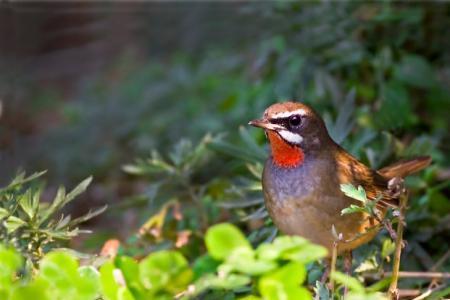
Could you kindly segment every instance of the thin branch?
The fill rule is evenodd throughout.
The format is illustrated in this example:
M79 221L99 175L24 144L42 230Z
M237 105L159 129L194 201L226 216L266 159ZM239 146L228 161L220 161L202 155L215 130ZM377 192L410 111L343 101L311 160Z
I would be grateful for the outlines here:
M333 276L336 270L337 253L338 241L334 241L333 244L332 254L331 261L330 279L330 289L333 295L334 291L334 281Z
M403 234L405 218L405 212L408 199L407 191L402 187L401 188L399 199L399 220L397 224L397 237L395 241L395 252L393 262L392 277L391 282L388 293L391 300L398 299L398 291L397 287L399 276L401 254L403 243Z
M438 269L443 263L447 261L447 260L450 256L450 248L435 264L431 269L431 271L434 271Z
M450 248L432 267L430 270L431 271L435 271L439 269L443 263L447 261L447 260L450 256ZM434 278L430 283L428 287L430 289L436 286L437 286L438 278Z
M446 286L447 285L441 285L431 289L429 289L425 292L417 297L416 297L411 300L420 300L425 299L429 296L434 292L440 290Z
M405 278L429 278L446 279L450 279L450 273L444 272L415 272L402 271L398 272L398 277ZM386 273L387 276L391 273Z
M446 272L430 272L410 271L402 271L398 272L398 278L412 278L431 279L450 279L450 273ZM372 275L368 274L363 277L375 280L381 279L379 275ZM392 272L385 272L383 277L390 277L392 276Z
M421 295L421 290L417 289L399 289L398 292L399 298L407 298L416 297L420 295Z

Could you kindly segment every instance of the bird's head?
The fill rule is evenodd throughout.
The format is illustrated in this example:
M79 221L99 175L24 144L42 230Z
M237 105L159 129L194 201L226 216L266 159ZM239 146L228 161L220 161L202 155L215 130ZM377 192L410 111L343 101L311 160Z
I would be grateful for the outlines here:
M295 167L302 164L305 156L305 152L314 152L320 149L330 139L324 123L321 117L312 109L304 104L296 102L285 102L274 104L267 108L264 113L263 118L248 122L253 126L263 128L269 140L272 152L274 163L281 167Z

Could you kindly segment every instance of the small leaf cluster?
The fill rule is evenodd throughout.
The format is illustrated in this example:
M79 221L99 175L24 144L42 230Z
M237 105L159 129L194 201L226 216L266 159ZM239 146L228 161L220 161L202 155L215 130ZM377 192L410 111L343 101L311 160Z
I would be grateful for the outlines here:
M327 250L321 246L315 245L300 237L294 237L284 236L276 238L272 243L264 243L254 249L238 228L228 223L211 226L205 237L205 241L208 251L208 256L215 260L220 262L215 271L205 275L196 282L196 293L203 292L209 289L229 289L239 293L243 296L251 295L251 299L311 299L311 294L303 285L306 278L306 264L326 256ZM245 288L250 285L251 289Z
M196 145L189 140L182 140L175 144L169 152L161 154L157 151L153 151L148 159L138 159L132 164L123 165L123 170L129 174L145 180L148 184L140 195L130 197L127 201L130 206L139 205L147 206L148 210L143 210L145 220L139 231L139 242L152 246L166 243L178 247L187 243L190 237L202 237L209 225L217 221L220 209L214 202L215 195L223 193L224 184L215 180L214 173L217 169L214 163L214 152L210 150L210 145L220 140L221 136L213 136L206 134Z
M341 212L342 215L360 212L364 212L371 216L375 216L377 212L376 206L380 197L372 200L369 200L363 187L361 186L356 187L350 183L346 184L341 184L340 187L341 191L347 196L360 202L361 202L361 205L356 205L352 204L348 207L343 209Z
M130 300L161 299L173 299L175 295L180 293L187 288L193 277L193 273L185 257L180 252L169 250L162 250L151 254L139 262L132 258L127 256L120 256L103 264L100 270L100 275L101 293L106 300L118 300L125 299Z
M43 187L38 180L45 172L40 172L27 177L22 173L12 180L10 184L0 190L0 239L5 243L12 244L24 254L29 262L36 263L38 259L42 257L45 252L52 248L59 246L63 241L67 241L81 233L86 232L78 228L79 224L92 218L104 211L107 207L91 210L86 214L77 218L72 219L70 215L65 216L60 212L66 205L72 201L80 194L85 191L92 179L91 177L84 180L71 191L67 193L64 187L60 187L51 203L43 202L41 198Z
M121 255L101 261L99 267L82 262L67 250L54 250L46 254L39 262L38 268L32 272L24 263L24 257L13 248L0 245L0 298L7 300L26 300L32 297L42 300L92 300L96 299L113 300L139 300L154 299L158 300L181 299L217 299L218 295L236 297L248 300L273 300L284 299L301 300L312 299L312 293L305 285L308 264L327 255L327 250L300 237L280 236L270 243L264 243L254 249L240 230L230 223L223 223L212 226L207 232L205 239L207 253L199 257L191 264L178 250L163 250L154 252L139 261L133 257ZM349 299L385 299L383 295L363 286L357 279L336 272L331 275L340 286L350 288ZM331 292L326 286L317 282L315 290L317 299L330 299Z
M21 277L19 270L24 269L24 258L13 249L0 245L0 269L2 270L0 281L0 298L7 300L26 300L30 299L49 300L64 299L73 300L96 299L99 294L99 275L97 270L90 266L80 266L78 261L73 255L68 252L60 250L51 252L45 255L39 262L39 270L33 274L28 274L28 277Z

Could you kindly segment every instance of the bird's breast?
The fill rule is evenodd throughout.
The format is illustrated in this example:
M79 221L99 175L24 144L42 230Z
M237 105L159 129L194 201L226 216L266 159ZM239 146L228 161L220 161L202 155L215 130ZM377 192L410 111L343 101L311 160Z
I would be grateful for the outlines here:
M344 196L340 189L334 165L319 161L311 163L306 162L297 168L279 168L269 159L266 163L263 174L263 189L266 207L272 219L277 227L286 234L303 236L315 243L321 244L330 249L333 243L332 227L335 226L338 231L343 233L346 238L350 238L361 232L365 217L361 214L341 216L341 210L350 205L352 200Z

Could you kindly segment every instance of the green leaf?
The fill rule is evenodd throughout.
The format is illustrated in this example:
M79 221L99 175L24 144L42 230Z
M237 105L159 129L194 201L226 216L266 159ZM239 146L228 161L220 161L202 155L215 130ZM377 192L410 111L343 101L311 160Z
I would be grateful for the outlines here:
M249 295L241 298L238 299L241 300L261 300L263 299L254 295Z
M5 222L4 224L9 234L15 231L19 228L27 224L26 222L19 218L14 216L10 216Z
M128 288L124 279L122 271L114 266L114 262L108 261L100 267L100 284L103 297L107 300L135 300L132 294Z
M25 178L25 173L22 173L16 176L8 186L4 188L0 189L0 194L13 190L16 188L21 186L28 182L32 181L46 173L48 171L40 171L42 172L37 172Z
M63 187L59 187L56 195L50 207L44 211L41 218L39 222L41 224L48 220L48 218L52 215L57 211L73 200L77 196L84 192L92 181L92 176L90 176L77 185L73 190L66 195L65 188Z
M197 258L194 263L193 268L194 276L194 280L199 279L202 275L206 274L213 273L217 270L218 265L219 266L220 262L214 259L210 256L210 255L206 254Z
M67 203L71 201L76 197L85 191L92 181L93 177L91 176L89 176L89 177L85 179L75 187L72 191L67 194L65 201Z
M287 299L285 300L304 299L312 299L311 295L306 288L301 287L298 285L306 279L306 270L304 266L297 262L291 262L272 273L261 277L258 284L258 289L264 299L270 300Z
M74 219L67 224L67 225L72 227L89 220L99 215L104 212L107 208L109 206L105 205L101 207L96 209L91 209L85 214L80 217Z
M126 256L122 256L115 259L117 267L121 270L125 280L128 288L136 298L140 299L141 298L145 298L146 291L142 284L140 280L139 271L139 266L138 262L134 259Z
M152 290L155 293L161 290L167 291L173 294L177 293L185 289L192 279L192 272L189 267L186 259L179 252L173 251L160 251L151 254L139 263L139 274L141 282L145 288Z
M53 297L52 292L49 288L48 282L40 279L37 279L25 285L19 285L14 288L10 297L9 300L28 300L32 299L41 300L53 300L58 298Z
M237 289L243 287L247 285L251 282L251 278L246 275L232 274L228 274L225 276L220 277L216 275L211 274L207 274L195 282L195 289L197 294L207 289L221 289L232 290Z
M5 287L9 287L11 285L13 276L16 271L23 265L23 260L21 256L17 253L15 249L11 248L7 248L0 244L0 290Z
M39 277L48 281L50 285L57 289L61 293L69 293L70 289L74 289L74 282L77 282L79 277L78 274L78 263L76 259L64 251L55 251L47 254L40 262L40 270Z
M320 281L316 281L316 285L314 289L316 295L315 299L320 300L329 300L330 298L330 291L325 283L321 283Z
M385 259L392 254L395 250L395 243L390 239L385 239L383 242L382 246L381 255L382 258Z
M254 275L252 276L263 274L275 269L278 265L274 262L266 260L259 260L255 259L255 252L251 249L242 247L234 250L227 258L224 265L226 265L228 270L233 271L237 271L244 274Z
M28 189L25 193L20 196L18 201L20 206L27 215L30 220L34 217L37 211L39 202L40 192L41 191L37 191L33 194L31 189Z
M358 188L357 188L350 183L346 184L341 184L340 187L341 191L347 196L354 199L359 201L365 204L368 200L367 201L366 193L363 187L362 186L358 186Z
M397 65L395 67L393 72L394 78L405 83L414 87L423 88L430 88L436 85L436 77L432 67L427 61L426 59L421 56L415 55L407 55L403 56L401 62Z
M128 173L134 175L141 175L145 174L145 171L141 166L133 164L127 164L122 166L122 170L126 173Z
M243 126L239 126L239 134L242 139L244 142L247 149L248 150L261 160L261 161L265 159L267 155L265 149L257 144L253 136L251 136L247 128Z
M300 263L305 264L315 261L324 257L327 255L328 251L327 249L319 245L313 244L309 242L308 243L294 249L286 251L282 256L283 260L284 259L295 261Z
M352 88L346 96L344 101L337 107L338 113L337 118L334 124L329 127L329 133L333 140L340 144L344 141L350 132L353 127L354 121L355 100L356 94L356 89Z
M76 283L77 283L78 293L80 299L95 299L99 297L100 293L100 278L99 273L94 267L90 266L83 266L78 268L79 278Z
M350 291L353 291L359 293L363 293L365 292L364 287L358 280L352 277L342 273L338 272L333 272L335 273L330 274L331 278L342 285L348 287Z
M298 236L282 236L277 238L271 243L260 244L256 251L259 259L270 260L282 259L293 260L302 263L308 263L326 256L327 252L325 248L318 245L315 245L303 238Z
M363 207L357 205L351 204L350 206L341 210L341 215L344 215L354 213L363 212L367 212L367 210Z
M10 212L9 211L5 209L0 207L0 220L4 218L9 216L10 214Z
M205 236L205 240L206 246L210 255L215 259L219 260L223 260L231 254L235 249L239 248L243 248L252 249L250 244L240 230L235 226L231 224L227 223L223 223L212 226L208 230Z
M414 113L409 94L405 86L397 81L390 81L385 86L382 92L382 100L380 108L375 114L374 121L378 128L383 129L394 129L412 125L418 120Z

